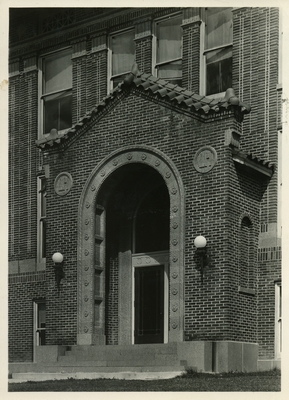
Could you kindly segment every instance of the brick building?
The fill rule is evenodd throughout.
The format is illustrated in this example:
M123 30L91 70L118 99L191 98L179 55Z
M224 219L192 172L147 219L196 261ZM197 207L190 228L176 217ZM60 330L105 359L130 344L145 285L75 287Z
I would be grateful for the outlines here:
M9 355L11 371L48 369L72 371L86 364L86 372L122 369L179 370L190 367L205 371L250 371L280 366L281 350L281 271L280 172L278 165L281 131L281 82L279 60L279 10L275 8L134 8L10 9L9 86Z

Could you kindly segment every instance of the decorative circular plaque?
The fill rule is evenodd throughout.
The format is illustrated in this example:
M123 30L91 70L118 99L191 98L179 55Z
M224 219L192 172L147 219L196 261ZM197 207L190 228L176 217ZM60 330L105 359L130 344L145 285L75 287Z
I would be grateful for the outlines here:
M66 195L71 189L73 182L72 177L69 173L65 172L62 172L55 178L54 185L55 192L59 195L62 196Z
M196 170L201 173L206 173L210 171L215 165L217 161L217 154L214 148L210 146L205 146L203 147L202 147L196 152L193 163Z

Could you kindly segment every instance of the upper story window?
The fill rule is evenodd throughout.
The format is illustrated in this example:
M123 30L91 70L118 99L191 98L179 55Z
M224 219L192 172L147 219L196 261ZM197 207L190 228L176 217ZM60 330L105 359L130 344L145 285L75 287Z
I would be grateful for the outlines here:
M135 38L134 30L126 31L111 35L109 39L109 61L108 66L109 70L108 72L109 84L108 86L110 90L116 87L124 78L131 70L133 65L135 61L135 47L134 36Z
M233 31L232 8L207 8L205 11L205 16L204 49L203 53L204 59L204 68L203 89L201 92L206 95L209 95L222 93L232 86L232 53Z
M72 53L71 49L57 52L43 57L41 60L42 85L41 96L41 117L40 115L41 126L40 130L42 134L50 134L51 129L55 128L60 132L70 128L72 124L72 63L71 59Z
M182 22L182 15L176 15L156 22L155 29L155 50L154 59L153 74L172 83L177 84L181 87L182 81L182 30L181 26Z

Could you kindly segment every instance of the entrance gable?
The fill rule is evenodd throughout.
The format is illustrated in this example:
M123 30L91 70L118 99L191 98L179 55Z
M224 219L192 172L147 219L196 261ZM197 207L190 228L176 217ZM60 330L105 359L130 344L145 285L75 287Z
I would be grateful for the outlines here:
M103 344L104 321L103 316L104 312L102 299L95 296L95 278L96 270L103 275L105 267L103 260L96 261L96 238L100 232L96 230L96 212L98 208L97 201L98 195L105 180L120 167L135 163L140 163L151 167L158 172L163 178L168 190L170 201L170 227L169 262L170 266L169 279L170 283L169 300L169 342L182 341L184 326L183 316L184 308L183 300L184 296L183 289L184 261L183 247L184 231L184 188L179 173L171 161L161 152L148 146L130 146L114 152L103 160L93 171L87 181L83 190L79 205L78 222L78 313L77 344Z
M73 126L63 134L58 134L57 129L52 129L49 135L36 141L36 145L42 149L57 146L65 148L69 146L93 124L102 118L106 114L112 110L125 96L129 95L133 92L138 92L146 99L153 102L159 102L166 107L172 108L177 112L185 114L195 119L205 122L225 115L229 116L234 115L235 119L240 122L243 120L244 114L250 113L250 106L237 98L232 88L227 89L224 98L220 99L207 98L196 93L172 84L164 80L147 73L140 73L136 64L132 66L132 70L120 84L94 108L86 114Z

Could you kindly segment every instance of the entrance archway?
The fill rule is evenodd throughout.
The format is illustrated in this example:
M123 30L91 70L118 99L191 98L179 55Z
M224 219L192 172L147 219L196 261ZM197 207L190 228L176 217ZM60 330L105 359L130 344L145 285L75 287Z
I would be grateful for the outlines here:
M101 163L92 173L84 189L80 204L79 216L78 277L78 344L123 344L183 341L183 229L184 203L183 188L178 173L170 161L161 153L147 147L124 149L113 154ZM151 314L152 300L155 304L153 319Z

